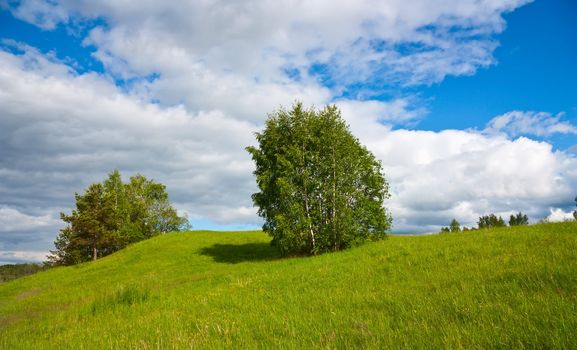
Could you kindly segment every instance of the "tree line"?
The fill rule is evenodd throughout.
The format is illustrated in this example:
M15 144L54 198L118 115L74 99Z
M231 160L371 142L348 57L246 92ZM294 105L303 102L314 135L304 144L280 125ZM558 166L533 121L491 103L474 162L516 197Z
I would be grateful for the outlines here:
M33 274L44 270L49 267L46 265L30 263L25 264L12 264L0 265L0 282L4 282L12 280L21 277Z
M495 214L491 214L479 217L477 224L477 228L471 227L473 228L462 227L458 221L454 217L449 226L441 228L441 232L457 232L473 230L480 229L486 229L499 227L503 227L507 226L504 219L500 216L496 216ZM527 215L520 212L516 214L511 214L508 223L509 226L520 226L529 224L529 220ZM573 210L572 215L577 222L577 210ZM577 196L574 200L577 207ZM542 222L546 222L546 219L539 221Z
M449 226L441 228L441 232L457 232L481 229L487 229L507 226L507 224L503 218L494 214L490 214L488 215L480 216L477 222L477 228L473 228L461 227L460 223L454 218L452 220ZM522 213L521 211L516 214L511 214L508 222L509 226L521 226L529 224L529 219L527 215Z

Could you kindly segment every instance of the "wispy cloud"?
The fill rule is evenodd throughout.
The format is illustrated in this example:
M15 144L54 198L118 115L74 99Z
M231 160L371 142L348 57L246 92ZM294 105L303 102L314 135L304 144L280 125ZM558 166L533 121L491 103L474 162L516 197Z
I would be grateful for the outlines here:
M0 265L7 264L15 264L25 262L34 262L39 263L45 261L49 251L33 251L29 250L23 251L0 251Z
M532 135L541 137L545 137L557 134L577 134L577 127L569 122L561 120L564 114L560 113L554 115L548 112L522 111L512 111L494 118L486 125L485 133L504 133L512 137L516 137L522 135Z

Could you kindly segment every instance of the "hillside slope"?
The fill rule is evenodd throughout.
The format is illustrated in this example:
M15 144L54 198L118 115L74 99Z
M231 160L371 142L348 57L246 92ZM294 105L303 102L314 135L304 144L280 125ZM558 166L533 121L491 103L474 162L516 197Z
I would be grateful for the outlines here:
M269 238L261 232L197 232L170 234L139 243L97 262L51 270L0 285L0 349L197 348L500 348L577 348L577 229L577 223L572 222L457 234L403 237L399 236L346 251L314 257L281 259L268 244Z

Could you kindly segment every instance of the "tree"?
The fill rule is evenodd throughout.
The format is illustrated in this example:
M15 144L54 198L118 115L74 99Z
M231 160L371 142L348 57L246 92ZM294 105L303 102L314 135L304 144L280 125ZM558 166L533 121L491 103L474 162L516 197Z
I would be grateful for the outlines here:
M459 232L461 231L460 224L455 218L453 218L450 224L450 232Z
M272 243L285 255L294 254L316 254L344 249L364 241L383 238L391 225L392 219L383 206L384 200L389 197L388 184L383 176L381 164L350 132L335 106L328 106L321 110L305 109L301 103L296 103L290 111L279 109L269 116L263 132L255 134L259 147L246 147L256 164L256 181L260 191L254 194L252 198L260 216L264 218L263 230L273 237Z
M488 215L479 217L478 225L479 229L485 229L497 227L502 227L506 226L505 222L500 215L498 218L495 214L492 214Z
M576 221L577 219L577 210L575 210L573 211L573 215L575 219ZM577 196L575 199L576 205L577 207Z
M528 225L529 223L529 221L528 216L520 212L515 215L510 215L509 226L515 226Z
M132 176L129 183L123 183L119 172L115 169L103 183L97 183L90 185L83 195L75 194L76 204L76 209L69 215L61 213L61 219L67 224L60 232L54 244L56 248L48 258L51 265L70 265L90 260L95 260L99 257L108 255L130 244L164 232L184 230L190 228L187 218L178 216L176 210L170 205L164 185L158 184L140 175Z

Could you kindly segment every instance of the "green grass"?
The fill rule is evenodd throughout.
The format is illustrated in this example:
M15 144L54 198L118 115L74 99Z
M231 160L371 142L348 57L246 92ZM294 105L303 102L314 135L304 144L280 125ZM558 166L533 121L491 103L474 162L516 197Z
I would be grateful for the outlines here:
M268 244L269 238L261 232L195 232L165 235L139 243L97 262L49 270L0 285L0 349L99 349L248 348L253 349L300 348L467 348L542 348L577 349L577 223L571 222L456 234L425 236L391 236L386 240L341 252L314 257L281 259Z

